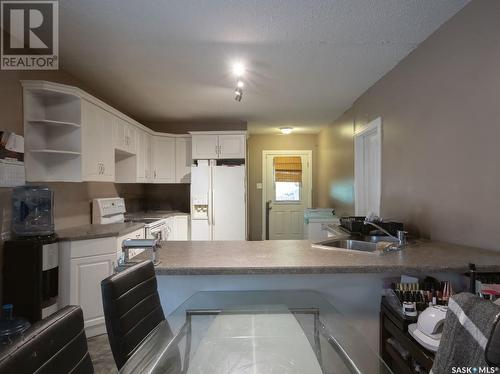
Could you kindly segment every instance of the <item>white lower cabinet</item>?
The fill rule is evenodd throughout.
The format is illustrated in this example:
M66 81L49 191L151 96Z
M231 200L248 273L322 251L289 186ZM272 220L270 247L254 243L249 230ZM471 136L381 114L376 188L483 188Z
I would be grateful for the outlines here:
M174 240L183 241L190 240L189 226L190 218L189 220L190 215L180 215L178 216L174 216L173 219L174 219L172 237L173 238L169 240Z
M165 219L166 225L166 236L164 240L169 241L183 241L190 240L190 229L189 231L190 215L177 215L175 216L169 217Z
M84 323L87 336L94 336L105 332L105 324L102 301L101 290L101 280L102 280L113 274L116 263L116 253L111 254L71 259L71 293L69 305L81 305L84 316Z
M106 333L101 291L101 281L114 273L115 268L117 264L116 237L74 241L61 242L59 256L60 261L59 276L59 307L61 308L67 305L78 305L82 308L86 333L87 337Z

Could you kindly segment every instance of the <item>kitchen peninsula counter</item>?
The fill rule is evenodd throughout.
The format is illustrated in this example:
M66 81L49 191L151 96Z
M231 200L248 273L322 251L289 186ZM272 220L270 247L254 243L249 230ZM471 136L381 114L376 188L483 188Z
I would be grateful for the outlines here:
M291 240L289 241L175 241L163 242L157 254L161 262L156 268L157 275L199 275L308 274L358 273L447 272L462 273L468 270L469 263L475 263L478 271L500 271L500 252L433 241L420 241L398 252L379 255L312 248L309 240ZM147 258L145 254L139 256Z

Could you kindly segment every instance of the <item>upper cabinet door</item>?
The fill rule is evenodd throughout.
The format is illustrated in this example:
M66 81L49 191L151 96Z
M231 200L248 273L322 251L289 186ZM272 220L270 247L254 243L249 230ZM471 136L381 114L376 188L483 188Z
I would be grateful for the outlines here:
M136 133L137 157L137 182L144 183L151 182L151 136L147 133L143 131L138 130Z
M126 151L125 138L125 127L122 120L118 117L114 117L113 120L113 143L115 148L119 150Z
M218 158L218 135L192 135L192 159L214 159Z
M113 115L113 141L115 149L132 154L136 154L136 132L134 126L128 123L123 119Z
M153 136L152 141L153 168L152 183L175 183L175 138L173 138L162 136Z
M191 138L175 138L175 149L176 153L175 158L176 164L175 169L176 177L175 183L190 183L191 181L192 150L191 149Z
M113 116L108 112L94 104L82 99L82 181L114 181L114 147L112 146L113 132Z
M218 158L223 159L241 159L245 158L246 152L246 136L237 134L235 135L218 135L218 146L219 153Z
M129 153L134 154L136 154L136 133L137 135L136 127L133 125L125 122L125 141L126 149Z

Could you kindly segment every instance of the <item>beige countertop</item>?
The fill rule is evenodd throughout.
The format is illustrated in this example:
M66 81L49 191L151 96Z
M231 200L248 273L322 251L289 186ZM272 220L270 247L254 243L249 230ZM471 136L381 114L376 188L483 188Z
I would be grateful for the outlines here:
M173 210L171 211L151 211L131 212L125 214L125 220L130 221L144 219L163 219L176 216L185 216L190 214L178 211Z
M132 222L124 222L126 223L103 224L91 224L73 227L61 230L57 230L56 234L57 234L59 241L73 241L84 240L108 237L117 237L125 235L139 229L144 228L144 223Z
M312 248L309 240L291 241L175 241L163 242L158 252L158 258L161 262L156 268L157 275L212 275L235 274L314 274L347 273L436 272L467 272L469 263L475 263L479 271L500 271L500 252L431 241L421 241L399 252L378 255L355 253L348 253L332 250ZM139 256L147 258L146 253Z

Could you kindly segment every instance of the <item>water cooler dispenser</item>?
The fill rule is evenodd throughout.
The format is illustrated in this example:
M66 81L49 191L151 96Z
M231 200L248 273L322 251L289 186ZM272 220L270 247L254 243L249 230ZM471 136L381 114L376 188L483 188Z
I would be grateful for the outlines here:
M58 246L57 239L54 233L53 208L54 201L52 192L48 187L26 186L13 189L12 206L12 231L15 239L4 242L3 284L3 304L14 304L14 315L23 317L33 323L57 311L58 281Z

